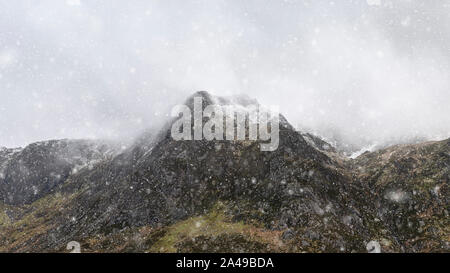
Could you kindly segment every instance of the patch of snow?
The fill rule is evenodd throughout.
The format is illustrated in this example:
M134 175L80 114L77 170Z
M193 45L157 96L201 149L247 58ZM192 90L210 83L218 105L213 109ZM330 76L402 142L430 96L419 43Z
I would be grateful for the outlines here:
M377 241L369 241L371 242L367 243L366 248L369 254L370 253L381 253L381 247L379 242Z
M436 185L433 189L433 193L436 195L439 195L441 186L440 185Z
M385 195L384 197L392 202L401 203L405 201L409 198L407 193L401 190L397 189L397 190L388 191Z
M360 150L353 153L349 156L349 158L354 159L358 157L364 153L367 152L372 152L376 149L377 145L378 144L373 144L365 147L361 149Z

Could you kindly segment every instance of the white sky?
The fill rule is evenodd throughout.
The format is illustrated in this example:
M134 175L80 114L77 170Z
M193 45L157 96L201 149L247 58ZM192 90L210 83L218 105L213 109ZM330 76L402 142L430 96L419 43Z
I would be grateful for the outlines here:
M217 95L245 93L268 105L278 105L291 123L300 128L359 147L373 144L409 141L414 138L439 139L450 137L450 1L377 0L357 1L271 1L267 0L241 1L170 1L89 1L85 0L49 1L0 0L0 146L14 147L45 139L99 137L129 137L160 122L166 110L196 90L206 90Z

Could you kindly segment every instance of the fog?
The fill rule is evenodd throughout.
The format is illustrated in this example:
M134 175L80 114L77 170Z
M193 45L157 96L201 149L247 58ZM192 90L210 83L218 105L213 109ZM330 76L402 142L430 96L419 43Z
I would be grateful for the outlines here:
M301 130L315 133L340 146L352 150L378 145L450 138L450 1L369 0L365 1L210 1L105 1L70 0L46 1L0 0L0 146L15 147L41 140L64 138L97 138L130 139L146 128L159 125L172 107L197 90L206 90L216 95L246 94L266 105L276 105L292 124Z

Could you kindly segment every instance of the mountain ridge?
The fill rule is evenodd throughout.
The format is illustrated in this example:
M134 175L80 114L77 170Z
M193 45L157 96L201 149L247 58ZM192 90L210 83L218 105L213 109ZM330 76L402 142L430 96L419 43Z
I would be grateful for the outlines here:
M316 136L295 131L287 121L280 133L280 145L275 152L261 152L256 141L175 141L170 136L171 120L158 134L145 134L134 144L112 156L103 157L90 168L82 168L77 172L66 177L50 192L27 204L16 206L3 202L0 232L1 251L65 251L65 243L74 240L81 242L84 251L185 251L304 252L365 252L367 242L377 239L385 252L448 251L448 218L449 140L431 143L427 149L414 148L403 153L404 147L391 147L403 156L391 161L383 161L389 148L380 152L366 153L354 160L341 158L331 146ZM217 100L205 92L199 92L187 99L187 103L195 95L201 95L209 105ZM439 194L430 199L426 192L439 185ZM419 184L425 178L427 188L407 186ZM421 193L412 195L413 189ZM431 214L423 215L432 208Z

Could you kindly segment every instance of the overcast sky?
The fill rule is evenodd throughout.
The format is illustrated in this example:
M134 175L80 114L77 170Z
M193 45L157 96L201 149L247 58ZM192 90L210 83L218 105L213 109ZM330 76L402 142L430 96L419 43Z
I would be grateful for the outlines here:
M163 119L165 111L196 90L207 90L216 95L247 94L268 105L277 105L295 127L360 147L380 143L409 141L414 138L439 139L450 137L450 1L363 0L316 1L263 1L186 1L126 1L60 0L48 1L0 0L0 146L22 146L34 141L59 138L104 138L129 137Z

